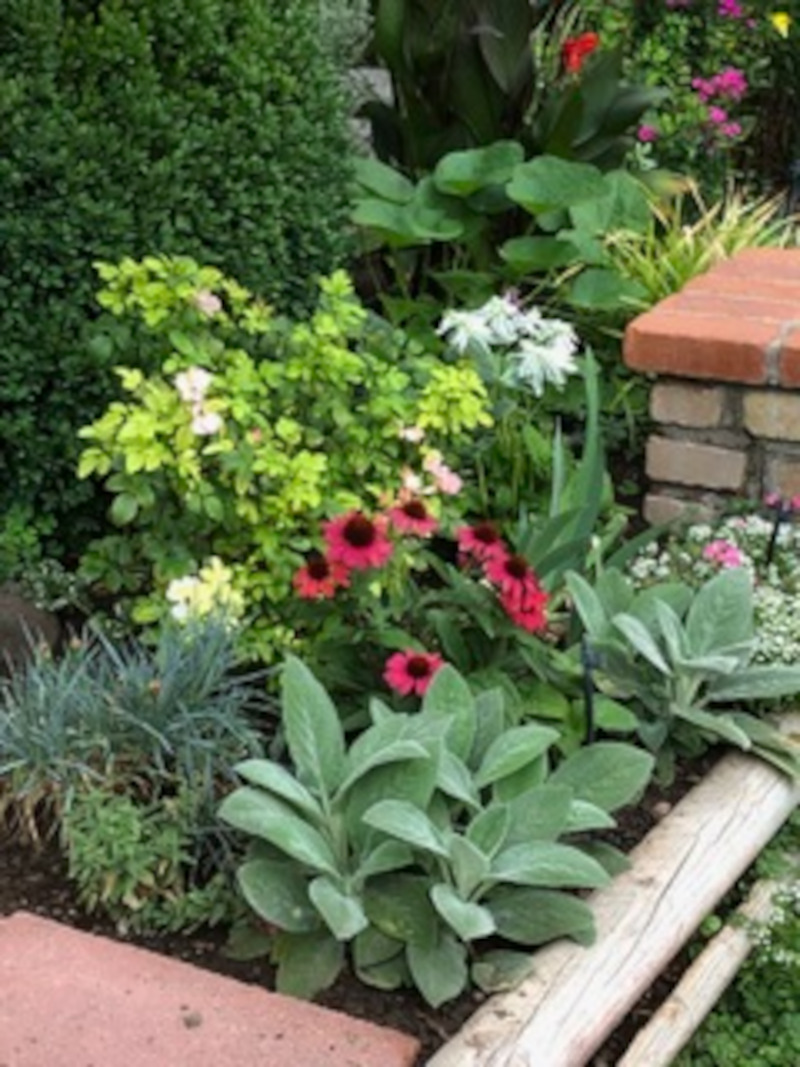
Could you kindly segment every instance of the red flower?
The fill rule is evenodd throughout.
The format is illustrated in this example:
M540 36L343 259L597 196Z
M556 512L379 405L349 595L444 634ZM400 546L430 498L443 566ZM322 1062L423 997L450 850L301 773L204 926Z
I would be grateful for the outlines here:
M516 593L503 593L500 598L500 602L510 619L518 626L529 632L541 632L546 628L547 624L546 606L549 599L548 593L537 584L537 589L527 589L520 595Z
M413 498L390 509L387 517L398 531L424 537L429 535L437 529L438 523L421 500Z
M565 70L569 73L578 73L581 69L585 59L600 45L600 38L598 34L593 32L588 32L578 36L566 39L562 47L562 59Z
M363 569L382 566L391 556L393 547L386 535L386 521L380 518L373 520L360 512L354 511L337 517L323 525L323 532L328 548L329 561L341 563L352 569Z
M547 620L545 612L548 596L525 558L519 555L512 555L501 558L490 559L485 564L485 575L499 588L501 605L514 623L531 632L538 631L544 628Z
M456 530L458 548L461 553L483 562L488 560L508 556L508 551L496 525L488 521L481 521L472 526L465 526Z
M346 588L349 584L349 570L343 563L331 560L325 557L319 556L311 559L294 574L292 581L296 592L299 597L306 599L332 598L338 588Z
M402 695L416 694L423 695L436 673L444 662L439 654L409 650L395 653L386 660L383 677L388 686L396 692Z

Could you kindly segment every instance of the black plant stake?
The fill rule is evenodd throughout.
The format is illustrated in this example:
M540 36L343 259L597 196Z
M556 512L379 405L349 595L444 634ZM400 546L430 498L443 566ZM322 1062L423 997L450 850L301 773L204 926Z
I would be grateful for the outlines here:
M599 665L598 657L592 648L585 633L581 639L581 661L583 669L583 685L585 720L585 729L584 744L590 744L594 742L596 733L594 704L595 686L593 672Z
M766 552L764 562L767 568L772 563L775 549L780 528L783 523L791 518L793 509L791 503L780 498L774 503L775 511L775 517Z

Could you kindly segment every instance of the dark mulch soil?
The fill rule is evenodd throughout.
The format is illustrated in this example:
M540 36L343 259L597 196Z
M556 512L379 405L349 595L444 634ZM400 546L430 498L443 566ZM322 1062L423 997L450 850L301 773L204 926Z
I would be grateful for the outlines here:
M121 938L113 923L99 915L86 915L78 905L61 856L52 843L38 852L22 846L0 828L0 916L22 910L49 917L74 927L133 943L249 983L273 987L273 970L265 961L245 962L230 959L224 955L225 933L209 930L190 935L129 936ZM385 993L362 985L351 976L344 976L318 1000L321 1004L416 1036L423 1045L420 1063L424 1063L440 1045L455 1033L485 998L478 992L471 992L435 1011L412 992ZM608 836L609 841L628 852L701 776L701 769L684 772L668 791L651 786L640 805L618 814L619 827ZM592 1063L597 1067L608 1067L616 1061L651 1007L646 1001L630 1014Z

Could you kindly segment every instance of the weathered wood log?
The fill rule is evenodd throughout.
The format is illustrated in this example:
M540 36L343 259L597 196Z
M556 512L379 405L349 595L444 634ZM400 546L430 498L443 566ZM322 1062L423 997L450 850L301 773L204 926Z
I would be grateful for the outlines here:
M701 954L688 968L672 992L634 1039L616 1067L668 1067L688 1042L734 978L754 946L747 925L733 925L727 924L708 944ZM759 881L753 888L747 900L735 913L739 919L764 924L775 910L773 897L780 884L772 881Z
M562 940L536 953L534 972L514 990L490 999L445 1046L430 1059L428 1067L583 1067L594 1053L765 846L800 801L800 786L762 761L738 754L726 755L631 854L632 867L608 887L593 894L589 902L596 917L597 941L589 950ZM800 740L800 716L785 717L784 730Z

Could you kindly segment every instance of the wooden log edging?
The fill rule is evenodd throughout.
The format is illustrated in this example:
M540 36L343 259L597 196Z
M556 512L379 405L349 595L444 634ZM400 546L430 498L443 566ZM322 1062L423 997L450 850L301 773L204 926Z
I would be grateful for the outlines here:
M701 954L688 968L674 989L648 1022L638 1033L618 1063L616 1067L668 1067L692 1037L734 978L753 948L752 933L746 925L733 925L730 921L708 944ZM759 924L767 922L775 911L774 897L781 884L769 880L756 882L745 903L734 912L737 919Z
M476 1012L459 1032L428 1061L428 1067L583 1067L750 864L800 802L800 786L764 762L737 753L724 756L706 776L631 853L632 868L589 899L597 924L597 942L588 949L561 940L536 953L534 972L515 989L492 998ZM784 730L800 740L800 716L785 717Z

